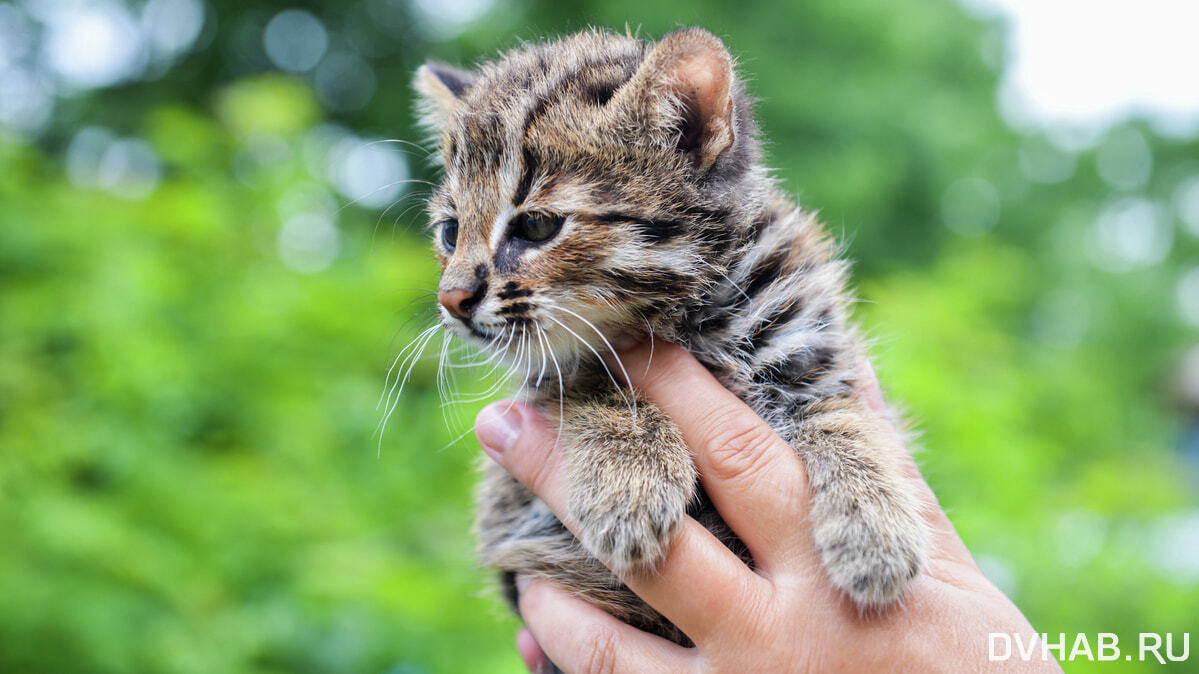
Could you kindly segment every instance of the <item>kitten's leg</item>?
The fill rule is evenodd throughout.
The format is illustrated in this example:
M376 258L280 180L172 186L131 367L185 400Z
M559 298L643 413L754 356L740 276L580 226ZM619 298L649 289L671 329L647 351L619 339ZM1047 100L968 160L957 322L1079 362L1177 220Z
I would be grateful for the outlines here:
M569 514L579 525L580 540L590 552L605 560L618 572L654 562L665 553L669 539L682 521L696 490L697 476L689 451L676 427L651 403L638 397L635 414L623 397L610 393L571 402L565 417L564 432L567 448Z
M792 444L802 458L808 474L812 503L811 519L815 541L832 582L862 607L880 607L895 601L925 563L928 534L916 492L904 476L899 459L904 449L892 446L901 439L884 427L855 393L812 403L805 409Z
M499 569L499 588L514 610L519 612L515 576L519 573L543 578L565 588L631 625L687 646L691 645L686 636L627 588L564 527L543 502L519 483L494 462L488 461L479 495L479 518L477 524L481 558L484 564Z

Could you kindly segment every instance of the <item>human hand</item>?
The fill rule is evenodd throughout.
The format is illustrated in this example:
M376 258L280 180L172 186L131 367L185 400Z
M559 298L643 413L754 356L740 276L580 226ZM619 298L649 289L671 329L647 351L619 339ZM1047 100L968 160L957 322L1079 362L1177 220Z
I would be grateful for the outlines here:
M751 570L701 526L688 517L655 571L624 574L622 581L695 641L690 649L638 630L544 580L520 578L520 610L528 629L518 634L517 645L530 671L540 671L548 658L567 672L928 671L972 671L986 668L988 633L999 632L1030 638L1035 632L1022 614L979 570L908 454L902 456L908 478L918 487L933 539L928 565L897 606L865 615L831 586L822 569L807 515L807 479L800 457L747 406L720 385L704 367L680 347L659 345L650 363L651 348L641 345L621 355L633 384L675 422L692 451L705 490L723 518L748 547L757 565ZM566 512L566 471L561 453L554 451L556 433L532 407L501 401L480 412L475 428L485 452L541 498L571 531L576 531ZM874 411L887 415L873 370L863 363L859 385ZM1053 659L1022 663L1028 671L1061 671Z

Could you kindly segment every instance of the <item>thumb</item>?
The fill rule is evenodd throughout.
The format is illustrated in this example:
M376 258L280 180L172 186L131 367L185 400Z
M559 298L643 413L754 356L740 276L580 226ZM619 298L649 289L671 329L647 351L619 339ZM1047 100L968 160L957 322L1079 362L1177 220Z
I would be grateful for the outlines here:
M551 428L543 416L531 406L513 401L499 401L486 406L476 418L475 429L477 439L485 452L516 479L543 500L565 524L566 469L562 453L555 450L558 431Z

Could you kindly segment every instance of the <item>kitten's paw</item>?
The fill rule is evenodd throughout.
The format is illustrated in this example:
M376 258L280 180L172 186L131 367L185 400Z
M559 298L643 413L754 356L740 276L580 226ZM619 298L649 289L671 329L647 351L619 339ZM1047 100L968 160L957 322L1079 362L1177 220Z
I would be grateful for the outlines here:
M919 574L926 564L928 532L926 524L913 507L896 507L892 504L889 512L876 511L867 515L861 510L825 523L816 529L816 542L821 551L823 564L833 584L844 592L862 609L884 608L899 599L908 584Z
M650 566L666 553L670 540L686 514L686 495L669 493L670 489L664 489L659 493L642 500L639 504L619 503L595 504L590 507L580 503L571 505L571 515L579 524L581 542L587 550L605 562L618 574L640 567Z

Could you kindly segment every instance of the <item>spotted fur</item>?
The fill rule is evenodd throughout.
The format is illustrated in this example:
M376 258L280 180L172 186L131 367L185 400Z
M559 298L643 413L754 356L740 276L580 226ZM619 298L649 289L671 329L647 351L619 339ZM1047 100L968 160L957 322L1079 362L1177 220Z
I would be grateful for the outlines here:
M677 429L652 404L623 388L599 359L619 336L646 337L682 343L796 449L809 474L814 534L830 581L863 608L893 603L924 564L926 535L915 499L883 444L891 441L854 390L861 343L848 318L847 267L817 221L786 198L763 166L749 99L722 42L705 31L685 28L654 43L599 31L587 31L552 42L525 45L469 72L429 63L416 76L424 119L439 143L444 176L429 203L443 273L439 289L470 296L459 317L442 307L444 328L504 357L523 379L522 395L560 423L569 472L569 509L582 528L577 541L538 499L495 465L486 469L480 491L478 525L482 560L500 570L510 596L514 573L528 573L552 579L630 623L685 644L688 637L638 599L596 557L621 570L654 564L686 513L697 518L752 564L698 486L694 468ZM560 231L544 242L521 239L517 223L529 213L563 218ZM457 239L440 235L457 222Z

